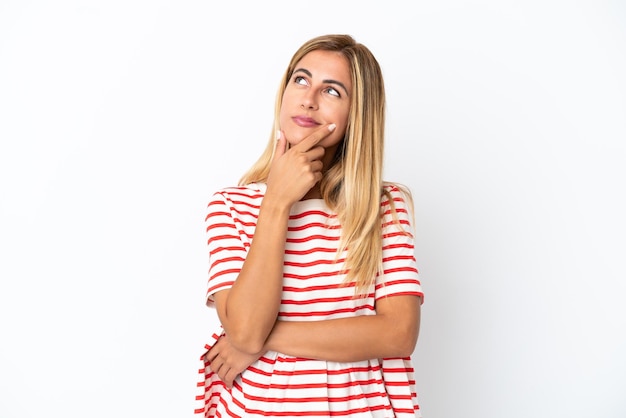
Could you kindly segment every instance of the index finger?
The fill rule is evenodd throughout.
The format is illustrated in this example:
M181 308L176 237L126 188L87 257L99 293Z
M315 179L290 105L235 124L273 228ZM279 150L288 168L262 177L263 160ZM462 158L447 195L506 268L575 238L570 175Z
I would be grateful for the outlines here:
M324 127L322 127L313 132L312 134L305 138L298 144L292 147L298 149L299 151L306 152L312 148L331 133L335 130L336 126L334 123Z

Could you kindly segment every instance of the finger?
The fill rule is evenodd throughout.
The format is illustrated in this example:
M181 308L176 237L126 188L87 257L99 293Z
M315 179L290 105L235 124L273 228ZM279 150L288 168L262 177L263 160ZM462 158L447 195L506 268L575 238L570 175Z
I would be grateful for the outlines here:
M287 146L287 142L286 139L280 130L277 130L276 134L277 138L276 141L276 145L274 155L274 159L276 159L283 155L286 151Z
M220 370L224 364L224 363L215 359L214 361L209 364L209 366L210 370L216 374L220 375Z
M319 183L322 180L323 176L322 172L320 171L315 171L314 173L313 171L314 179L315 184Z
M326 150L321 146L315 146L309 150L304 153L308 158L308 161L312 162L317 160L321 160L322 158L325 154Z
M228 388L232 388L233 384L234 381L237 376L231 368L225 375L223 379L222 379Z
M219 350L218 350L214 347L208 351L205 355L205 360L209 361L210 362L214 361L214 360L217 356L219 354Z
M316 160L311 162L310 167L312 172L321 172L323 168L323 164L322 161L318 160Z
M231 368L224 364L220 369L218 373L218 376L226 386L230 388L232 385L232 376Z
M223 342L223 338L219 338L215 343L209 350L205 355L205 359L211 362L215 361L218 357L222 350Z
M331 124L319 128L310 135L304 139L298 144L293 147L294 148L301 152L306 152L312 148L336 129L336 124Z

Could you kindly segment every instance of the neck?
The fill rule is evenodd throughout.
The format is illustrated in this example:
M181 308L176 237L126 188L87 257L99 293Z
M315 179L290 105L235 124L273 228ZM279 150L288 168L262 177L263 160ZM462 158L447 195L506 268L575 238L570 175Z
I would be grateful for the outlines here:
M316 185L307 192L301 200L318 199L322 198L320 190L319 183L316 184Z

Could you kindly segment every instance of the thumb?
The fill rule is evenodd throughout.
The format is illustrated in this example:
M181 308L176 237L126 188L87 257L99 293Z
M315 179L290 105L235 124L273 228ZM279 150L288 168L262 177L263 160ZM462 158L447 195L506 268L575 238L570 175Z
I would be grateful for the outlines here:
M276 145L273 159L275 160L285 154L286 150L287 143L286 139L283 134L282 131L278 130L276 132Z

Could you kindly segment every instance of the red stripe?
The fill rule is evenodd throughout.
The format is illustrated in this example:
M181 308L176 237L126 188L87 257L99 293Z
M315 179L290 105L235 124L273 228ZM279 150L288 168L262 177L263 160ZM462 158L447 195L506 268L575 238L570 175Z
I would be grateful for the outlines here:
M227 223L214 223L216 224L211 224L207 226L206 231L207 232L211 230L216 228L220 228L237 229L233 224Z
M385 269L383 274L388 274L400 272L405 272L418 273L416 268L412 267L400 267L396 268ZM388 285L391 282L387 282Z
M398 208L396 204L395 212L399 214L401 213L408 214L408 212L405 208L399 207ZM383 216L392 216L392 212L390 207L383 212ZM389 204L385 205L388 206L388 205Z
M267 416L273 416L271 417L280 416L288 417L297 416L319 416L323 417L332 416L348 416L359 413L384 409L390 410L392 407L385 405L370 406L372 407L355 408L343 411L296 411L266 412L258 410L247 409L247 412Z
M327 241L339 241L340 237L330 237L322 235L312 235L302 238L288 238L286 241L289 243L301 243L311 241L317 239Z
M392 368L384 367L383 370L384 373L401 373L414 372L414 368L410 367Z
M397 387L414 385L415 384L415 380L406 380L408 381L394 382L386 381L385 384L386 386L390 386Z
M236 418L242 418L242 417L236 414L231 410L229 409L229 405L225 402L223 397L220 397L220 402L224 407L225 412L228 413L228 416ZM240 409L245 410L245 406L240 402L236 399L232 399L233 404L234 404L240 408ZM222 416L218 413L217 417L221 417Z
M214 268L220 264L228 262L234 262L232 261L242 262L242 263L246 260L242 257L226 257L228 258L219 259L210 265L210 269Z
M316 298L304 300L304 301L300 300L282 299L281 303L285 305L303 305L319 303L327 303L338 302L350 300L354 298L351 296L345 296L347 297L321 298Z
M390 244L383 246L383 250L388 250L395 249L399 248L414 249L414 246L412 244L404 243L397 243L395 244Z
M365 372L376 372L381 370L381 365L376 366L350 367L335 370L323 369L304 369L284 371L285 370L273 370L271 373L258 368L251 366L247 369L257 374L265 376L277 375L288 376L313 375L322 375L335 376L344 375L352 373ZM262 362L273 365L277 362L267 358L268 357L262 357L265 361ZM278 361L279 362L286 362L284 361ZM302 362L304 359L300 359Z
M254 387L266 390L271 389L288 389L292 390L301 389L312 389L319 388L336 389L367 385L382 384L382 379L353 380L348 382L340 383L327 383L329 382L319 383L283 384L272 383L268 384L259 383L242 377L242 382Z
M229 199L232 203L234 205L240 204L241 205L247 206L248 208L255 209L260 209L260 204L255 204L249 201L243 200L239 200Z
M336 310L309 312L300 313L296 312L279 312L279 317L313 317L318 316L323 317L336 314L348 313L348 312L352 313L363 310L367 310L374 311L374 307L370 305L363 305L361 306L352 308L336 309Z
M336 230L341 229L341 225L328 225L324 223L315 222L313 223L308 223L303 225L291 227L288 228L288 231L300 231L305 230L309 228L314 228L316 227L323 228L331 230Z
M232 287L232 286L234 283L234 281L227 281L211 287L209 287L206 293L207 293L207 295L214 293L217 289L226 288Z
M399 221L393 220L391 220L387 222L382 223L382 226L383 228L391 226L400 224L403 225L410 226L410 222L409 224L408 220L402 219L397 220Z
M319 210L310 210L295 215L291 215L290 214L289 219L299 219L304 218L308 216L316 216L314 215L322 216L326 218L336 218L336 215L332 214L327 214L329 213Z
M400 260L404 260L415 261L415 257L412 255L395 255L397 256L392 256L383 258L383 262L395 261Z
M335 253L338 251L334 248L315 247L310 249L304 250L290 250L286 249L284 254L295 255L305 255L314 253L318 252L329 253Z
M338 284L319 286L312 286L299 288L290 286L283 286L283 291L300 292L306 292L318 290L336 289L339 288L347 287L347 288L356 286L354 282L346 284ZM368 295L373 297L373 294Z
M229 246L227 247L219 247L209 252L210 255L214 255L222 251L244 251L244 248L237 246Z
M232 208L233 212L240 216L241 218L241 216L246 217L244 216L249 216L255 219L258 219L258 213L251 212L242 210L236 208Z
M382 287L386 287L402 285L406 285L413 286L416 284L420 285L420 281L416 278L411 278L403 278L394 280L390 280L382 284L376 286L376 289L380 289Z
M303 263L287 261L284 262L284 265L288 266L299 267L309 267L319 265L329 265L342 263L346 260L342 258L343 259L333 260L335 259L328 260L324 260L324 259Z
M230 218L231 216L232 215L228 212L213 211L209 213L208 213L205 218L205 222L209 219L214 217L221 216L226 216Z
M403 231L402 232L398 231L399 232L392 232L385 234L382 235L383 239L396 237L399 236L407 236L407 233Z
M227 196L239 196L245 198L254 199L263 198L263 193L259 191L248 188L250 187L242 186L234 187L228 189L230 190L226 192L225 191L216 193L222 195L226 198L229 198L223 195L229 194Z
M349 395L340 397L293 397L271 398L248 395L244 395L246 399L257 401L262 401L272 403L291 403L314 402L327 402L331 403L338 402L346 402L354 400L373 398L379 397L384 398L387 396L383 393L379 392L374 392L370 393L361 393L353 395Z
M241 270L239 269L227 269L225 270L216 272L216 273L211 276L210 276L209 280L213 280L223 275L236 273L237 275Z
M239 223L244 226L251 227L256 227L256 222L245 222L241 219L235 216L234 221Z
M208 243L210 244L217 241L230 239L239 240L240 240L240 237L237 235L216 235L218 236L211 237L208 239Z

